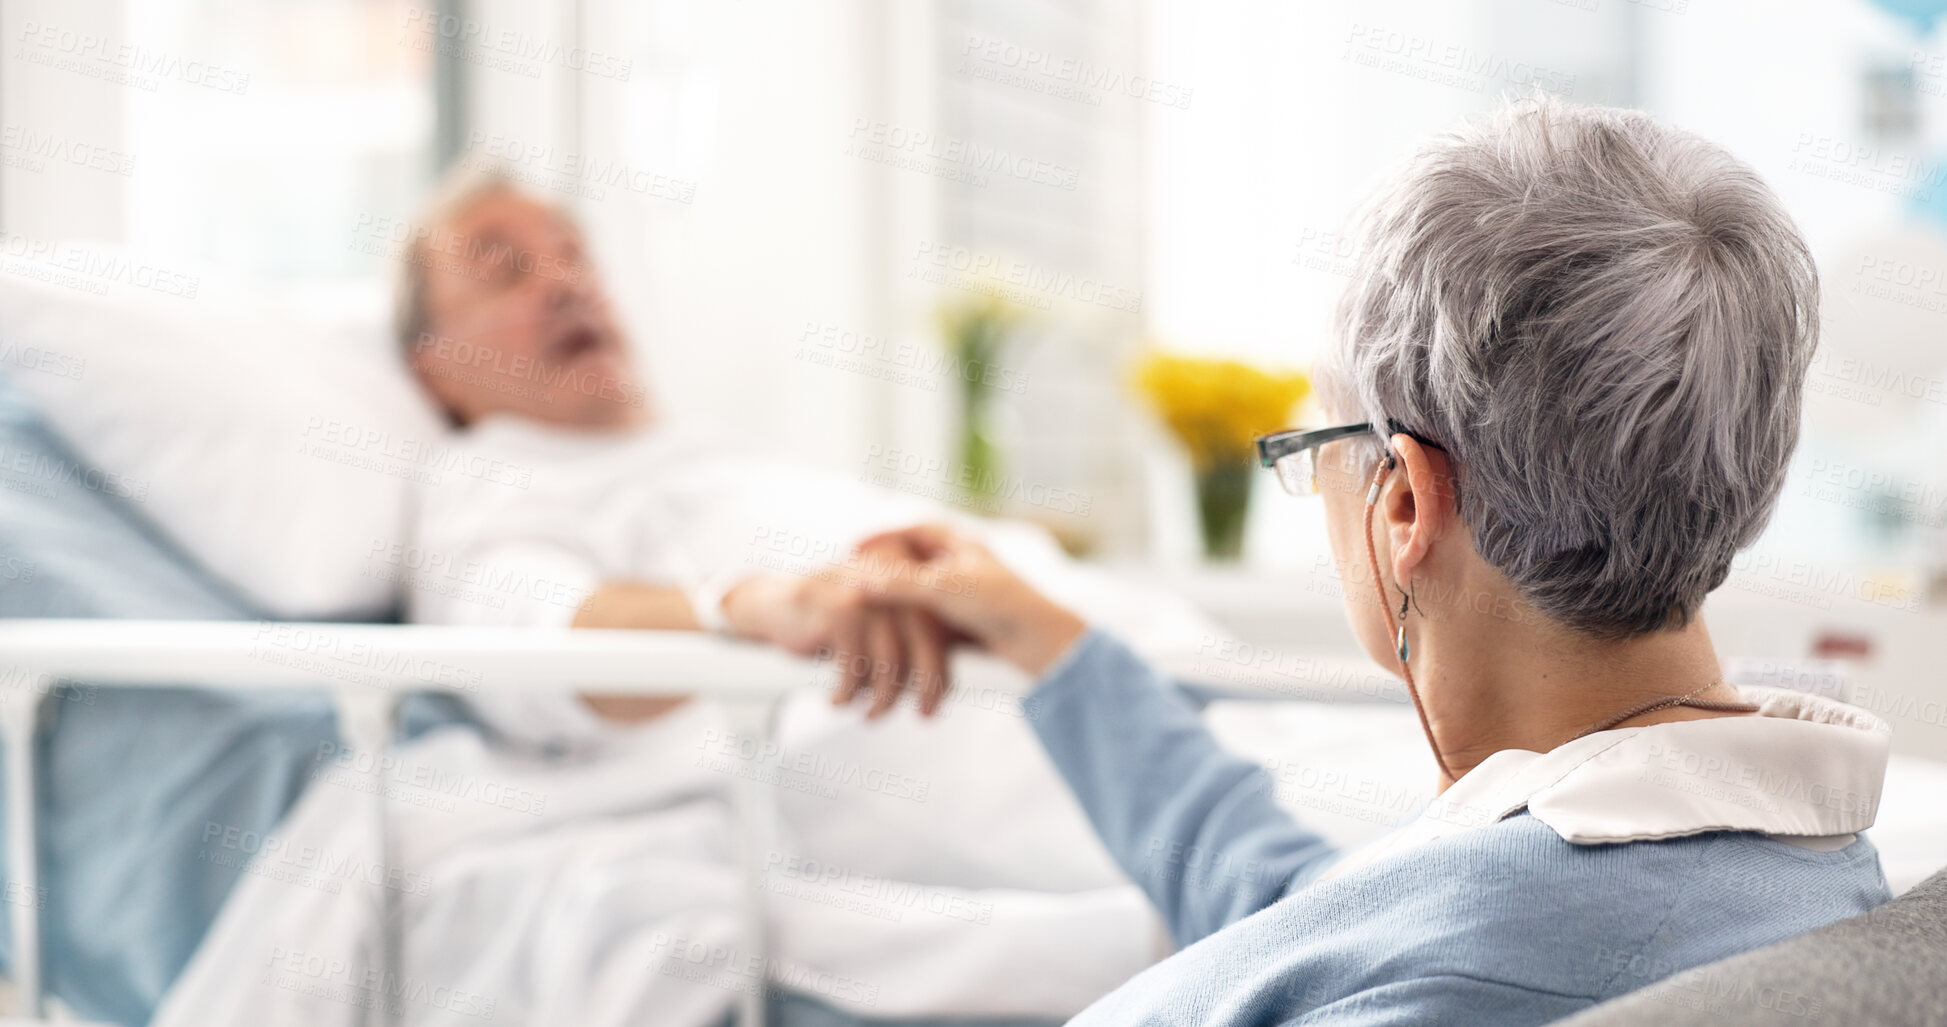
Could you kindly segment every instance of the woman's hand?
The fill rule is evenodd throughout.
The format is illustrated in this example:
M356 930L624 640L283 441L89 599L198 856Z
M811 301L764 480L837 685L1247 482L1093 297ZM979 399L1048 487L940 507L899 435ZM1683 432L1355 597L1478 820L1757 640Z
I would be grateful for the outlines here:
M1048 599L1002 564L986 547L942 525L923 525L876 536L861 545L866 588L884 599L929 612L963 636L1036 677L1041 676L1088 628L1082 619Z

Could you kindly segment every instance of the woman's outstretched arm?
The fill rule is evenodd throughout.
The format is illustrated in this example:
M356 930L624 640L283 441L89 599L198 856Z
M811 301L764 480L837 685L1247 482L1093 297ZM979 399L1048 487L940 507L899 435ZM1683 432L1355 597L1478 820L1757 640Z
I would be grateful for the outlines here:
M1262 767L1222 749L1182 692L1109 635L1094 630L1083 636L1023 704L1045 747L1120 865L1150 895L1179 945L1188 944L1277 901L1295 881L1313 877L1338 855L1333 845L1301 824L1275 802L1272 778Z
M1338 855L1329 843L1278 806L1265 769L1221 748L1181 691L1118 642L1036 592L979 545L944 528L923 526L876 539L880 553L903 548L908 558L881 563L869 585L888 602L915 604L932 611L953 628L1041 680L1024 702L1025 712L1113 856L1154 901L1178 943L1186 945L1274 902L1296 881L1312 877Z

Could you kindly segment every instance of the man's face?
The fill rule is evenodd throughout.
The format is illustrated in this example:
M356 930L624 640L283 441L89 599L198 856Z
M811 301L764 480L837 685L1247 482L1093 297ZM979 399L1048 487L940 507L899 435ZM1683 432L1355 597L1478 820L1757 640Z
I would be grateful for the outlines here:
M647 419L646 401L628 349L577 229L558 212L509 189L486 193L428 235L416 252L423 264L426 331L408 344L412 366L429 391L464 424L500 412L567 427L620 428Z

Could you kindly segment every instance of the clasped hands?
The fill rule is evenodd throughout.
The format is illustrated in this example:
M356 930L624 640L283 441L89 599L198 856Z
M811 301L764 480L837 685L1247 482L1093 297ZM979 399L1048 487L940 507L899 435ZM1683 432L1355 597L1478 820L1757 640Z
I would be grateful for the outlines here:
M723 614L732 631L742 637L774 644L796 654L834 659L839 670L833 702L842 705L868 694L868 718L883 716L910 689L923 716L936 713L949 690L948 653L954 645L968 644L987 650L1038 678L1087 628L1082 620L1038 592L979 543L949 527L929 524L875 535L860 544L853 558L837 573L812 577L758 576L740 584L723 597Z

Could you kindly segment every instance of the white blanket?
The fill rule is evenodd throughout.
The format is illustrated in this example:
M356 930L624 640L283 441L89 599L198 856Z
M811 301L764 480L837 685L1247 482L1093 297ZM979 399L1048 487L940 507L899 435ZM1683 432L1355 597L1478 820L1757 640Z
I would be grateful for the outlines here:
M471 731L443 730L400 749L382 768L391 831L390 859L378 855L366 755L333 752L276 837L211 837L210 858L252 857L251 869L155 1019L157 1025L357 1024L369 1006L395 1009L403 1023L715 1024L760 977L862 1016L888 1017L934 1014L1067 1017L1159 956L1155 918L1136 889L1100 872L1097 852L1079 857L1084 869L1052 872L1102 885L1068 893L904 883L866 867L806 854L786 839L757 851L773 941L769 952L755 952L743 940L742 836L729 798L734 780L772 768L710 705L694 704L656 722L610 736L591 758L555 765L487 748ZM377 965L376 936L381 889L390 889L403 943L396 971ZM849 797L793 784L786 776L787 820L842 809ZM1002 723L964 720L976 735Z

